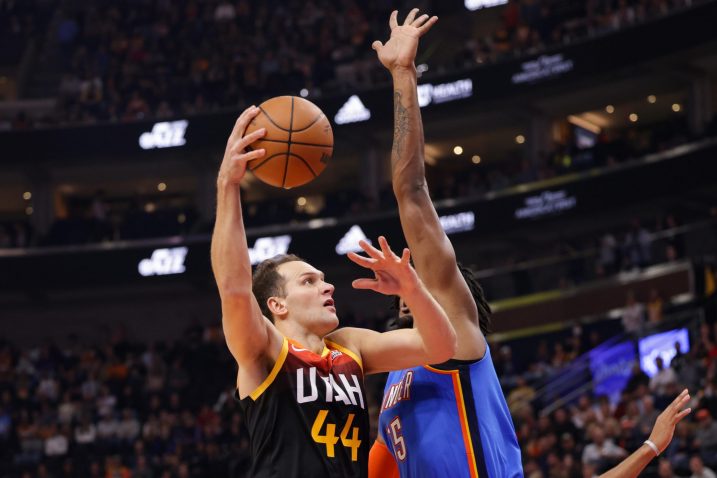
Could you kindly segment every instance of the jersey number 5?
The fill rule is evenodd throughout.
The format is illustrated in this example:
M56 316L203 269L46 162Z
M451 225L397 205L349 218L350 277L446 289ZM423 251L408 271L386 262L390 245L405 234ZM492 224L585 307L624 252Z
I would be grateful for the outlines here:
M407 452L403 435L402 434L402 426L399 417L395 417L390 423L387 429L387 433L391 438L392 444L396 458L403 462L406 458Z
M321 430L328 414L328 410L320 410L313 424L311 431L311 435L315 442L326 446L327 456L331 458L335 457L335 446L340 438L344 447L351 449L351 457L352 461L358 461L358 450L361 444L359 437L359 427L352 427L354 418L354 414L349 414L341 432L339 437L336 436L336 425L332 423L326 423L326 433L322 435ZM351 431L351 438L347 437Z

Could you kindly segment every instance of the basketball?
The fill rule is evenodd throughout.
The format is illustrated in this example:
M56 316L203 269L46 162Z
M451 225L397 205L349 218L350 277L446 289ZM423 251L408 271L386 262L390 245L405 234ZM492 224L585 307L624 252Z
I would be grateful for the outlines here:
M266 128L266 136L252 143L249 149L265 149L266 153L263 157L250 161L246 166L257 178L270 185L287 189L303 185L315 179L324 169L333 152L333 133L329 121L318 106L303 98L291 96L278 96L259 104L260 112L247 127L246 135L260 128Z

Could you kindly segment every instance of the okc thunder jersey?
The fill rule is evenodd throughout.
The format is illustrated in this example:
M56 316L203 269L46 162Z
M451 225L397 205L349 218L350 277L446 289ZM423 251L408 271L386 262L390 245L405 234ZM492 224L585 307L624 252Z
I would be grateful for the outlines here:
M402 478L508 478L523 477L521 455L512 420L491 359L490 351L487 346L485 356L474 362L451 360L439 366L424 366L390 373L386 385L379 418L379 430L384 441L396 460Z
M252 461L251 471L248 476L259 478L301 478L334 477L364 478L368 475L369 425L360 358L347 349L328 341L322 355L317 355L291 340L284 339L281 352L267 379L251 394L240 401L248 428Z

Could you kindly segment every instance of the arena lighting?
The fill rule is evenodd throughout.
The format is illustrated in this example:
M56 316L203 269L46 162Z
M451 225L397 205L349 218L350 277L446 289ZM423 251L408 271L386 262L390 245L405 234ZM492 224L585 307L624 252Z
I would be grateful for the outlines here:
M162 182L159 182L157 186L158 191L162 192L166 190L167 188L167 187L166 183Z
M605 107L605 111L610 114L614 113L615 109L616 108L612 105L608 105Z
M351 123L367 121L371 118L371 113L369 109L367 109L361 100L358 95L351 95L348 99L335 115L334 120L336 124L341 125Z
M32 215L34 211L34 208L31 206L27 206L25 210L26 215Z
M307 97L309 93L308 89L304 88L303 87L300 91L300 96L305 98Z
M144 150L159 148L178 147L186 144L185 135L189 122L186 120L178 120L170 122L159 122L154 124L151 131L142 133L139 138L139 145Z
M32 193L29 191L27 191L23 193L23 199L26 200L30 200L32 197Z
M462 147L460 146L455 146L453 149L453 153L456 155L461 155L463 152L464 151Z
M473 155L471 159L474 164L479 164L481 161L481 157L478 155Z
M507 4L509 0L464 0L464 4L465 8L471 11L475 11L480 9L493 7Z
M150 258L146 258L141 260L138 265L138 270L141 276L146 277L157 275L171 275L184 273L186 269L184 263L188 251L188 247L177 247L173 248L167 248L157 249L153 251Z
M681 110L681 105L678 103L674 103L672 106L672 111L675 112L680 112Z
M655 95L649 95L647 98L648 103L652 104L656 103L657 100Z
M265 260L280 254L287 254L292 238L290 235L281 235L283 236L267 237L258 238L255 242L254 246L248 249L251 264L255 265Z
M601 128L597 125L585 119L578 116L572 115L568 115L568 122L574 125L582 128L595 134L599 134L601 132Z
M370 244L372 243L367 237L359 225L353 225L346 234L342 237L337 245L336 244L335 250L338 255L345 255L349 252L361 252L362 250L359 244L359 240L363 240Z
M639 117L636 113L631 113L629 116L629 120L634 123L638 121Z
M518 144L524 144L525 142L525 137L522 135L520 134L515 137L515 142Z
M307 202L307 200L306 198L302 196L297 199L297 205L300 206L305 206Z

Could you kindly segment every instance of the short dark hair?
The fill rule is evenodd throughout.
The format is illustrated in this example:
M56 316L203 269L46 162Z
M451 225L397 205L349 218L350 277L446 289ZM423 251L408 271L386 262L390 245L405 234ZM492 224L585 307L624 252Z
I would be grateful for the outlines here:
M258 264L253 274L252 281L252 290L262 312L265 317L274 322L273 316L268 306L267 302L270 297L285 297L285 280L277 270L280 265L289 262L304 260L294 254L281 254L265 260Z
M485 297L482 287L471 269L458 262L457 265L462 276L467 284L476 304L479 316L479 326L484 336L486 336L492 332L491 308ZM388 329L401 328L409 328L413 326L412 321L403 321L389 320ZM400 313L400 297L395 296L394 307L396 311Z

